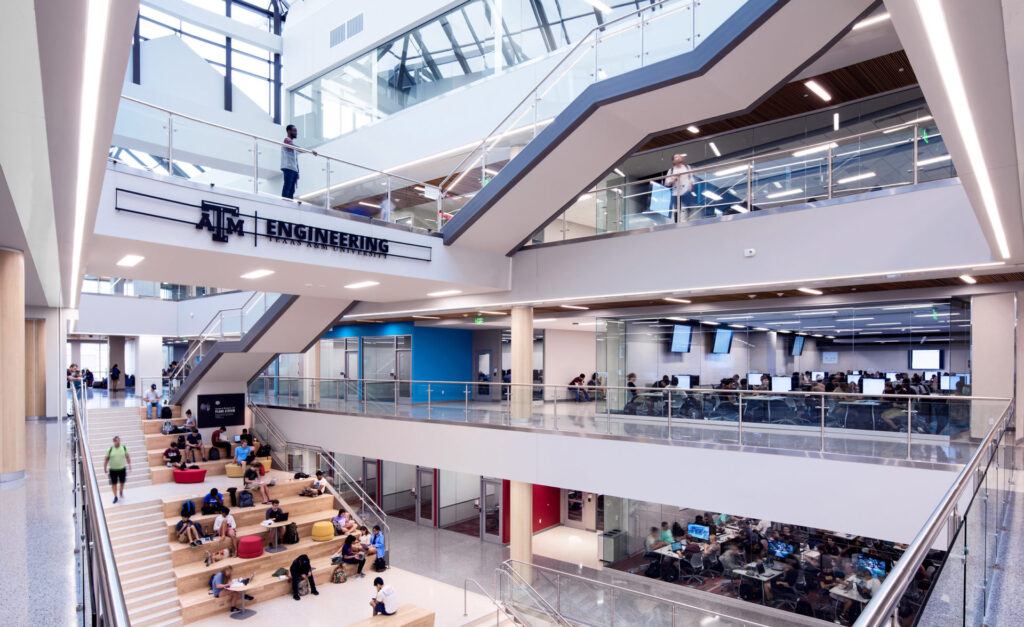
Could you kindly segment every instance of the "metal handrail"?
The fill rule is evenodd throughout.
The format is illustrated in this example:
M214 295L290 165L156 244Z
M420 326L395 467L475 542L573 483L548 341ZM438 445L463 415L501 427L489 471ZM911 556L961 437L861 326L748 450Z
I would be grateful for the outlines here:
M498 612L503 614L514 622L518 622L518 618L508 610L491 595L487 591L479 582L471 578L466 578L464 584L464 617L468 617L468 589L470 583L474 584L495 606ZM496 624L500 623L500 618L496 616Z
M1009 402L1011 398L1005 397L941 395L888 394L872 395L848 392L745 390L710 388L700 388L633 386L635 387L606 385L594 386L583 385L581 390L653 392L666 394L680 392L696 394L707 394L759 396L769 395L774 396L813 397L864 397L873 399L928 400L946 400L959 402L976 401L996 401ZM356 384L413 384L424 385L428 384L474 386L489 386L567 389L571 387L566 384L527 383L515 383L496 381L419 380L407 379L372 379L317 377L300 377L261 375L252 380L310 381L333 382Z
M262 409L250 402L248 406L253 415L253 427L255 432L258 428L265 428L268 436L267 440L271 441L271 457L278 455L278 462L282 468L286 467L287 458L283 456L283 448L288 444L287 440L273 424L272 420L264 413Z
M610 28L626 20L660 8L665 4L676 0L660 0L651 4L594 27L587 32L576 44L563 54L563 58L547 73L534 86L495 127L490 133L474 147L470 151L437 186L441 191L442 198L448 193L447 184L479 149L487 144L495 134L504 135L500 130L506 122L514 116L525 103L534 98L541 86L545 84L547 80L562 68L563 63L572 58L575 53L582 47L589 44L594 33L606 31ZM685 0L692 4L694 0Z
M92 607L93 616L99 613L97 624L119 627L130 627L129 614L122 587L107 525L88 440L86 390L85 385L72 386L72 396L75 451L76 494L82 494L82 503L76 510L82 530L80 553L82 559L81 568L89 570L90 589L82 589L83 596L89 598L91 592L99 592L101 608ZM93 576L93 565L99 577ZM97 551L99 559L94 559Z
M502 575L506 576L525 588L528 594L532 597L540 604L542 608L556 624L568 627L573 625L549 602L520 574L515 569L513 564L523 564L520 562L515 562L512 560L505 560L496 570L500 591L500 583Z
M407 182L428 187L436 187L420 181L386 171L379 170L326 155L313 150L271 139L252 133L188 115L142 100L122 94L121 98L139 105L160 111L169 115L240 135L253 140L269 143L298 152L305 153L331 161L354 167L381 175L403 180Z
M998 445L1008 428L1014 407L1011 403L988 432L969 461L965 464L948 490L880 587L863 610L855 624L859 627L880 627L887 624L896 625L900 601L923 562L943 531L949 529L951 536L955 536L964 520L957 511L958 504L969 488L976 492L983 483L977 475L982 463L989 464L998 452ZM954 538L947 537L947 546Z
M654 595L613 584L534 564L529 564L509 558L504 564L519 564L537 570L539 574L547 575L549 573L553 574L556 579L555 584L558 588L557 578L566 577L586 582L587 584L616 590L620 593L642 597L676 607L684 608L689 611L693 611L710 614L731 621L735 621L739 624L750 625L757 627L768 627L767 625L731 616L716 610L712 611L702 607Z
M194 347L186 353L174 371L168 374L169 380L185 379L182 375L185 368L202 348L203 344L211 339L223 339L224 333L215 334L212 329L218 324L222 324L223 318L226 313L237 311L239 315L239 325L240 335L244 335L245 331L243 327L245 312L255 305L260 298L266 299L270 295L265 292L255 292L239 307L225 308L216 312L197 337L197 341Z

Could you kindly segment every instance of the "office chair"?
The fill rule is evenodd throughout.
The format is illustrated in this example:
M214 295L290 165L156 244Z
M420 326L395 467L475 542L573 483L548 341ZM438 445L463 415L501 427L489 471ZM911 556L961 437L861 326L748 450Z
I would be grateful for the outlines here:
M705 570L702 553L694 553L687 559L680 560L681 574L681 579L685 582L694 583L701 586L705 580L704 574Z

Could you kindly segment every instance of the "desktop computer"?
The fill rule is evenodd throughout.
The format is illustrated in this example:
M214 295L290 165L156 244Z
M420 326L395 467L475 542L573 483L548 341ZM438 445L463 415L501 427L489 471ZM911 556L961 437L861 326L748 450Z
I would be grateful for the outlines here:
M862 554L856 554L853 558L853 566L858 570L862 568L866 569L879 578L884 577L886 570L886 565L885 561L877 558L873 558Z
M812 381L823 381L825 377L826 373L823 371L815 371L811 373L811 377Z
M787 392L792 390L792 379L788 376L773 376L771 379L771 390L778 392Z
M687 534L691 537L698 540L708 541L710 536L710 528L707 526L692 523L688 525Z
M784 542L775 540L776 541L769 541L768 548L769 553L776 558L782 559L792 554L794 550L792 545Z

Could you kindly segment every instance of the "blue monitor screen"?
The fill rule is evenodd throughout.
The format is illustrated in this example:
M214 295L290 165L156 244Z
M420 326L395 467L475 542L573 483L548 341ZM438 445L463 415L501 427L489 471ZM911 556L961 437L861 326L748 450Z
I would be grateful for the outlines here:
M730 353L733 334L733 330L723 329L716 329L712 352L714 354L726 354Z
M862 554L858 554L854 556L854 565L856 569L864 568L868 570L877 577L884 577L886 570L885 562L879 559L870 557Z
M660 214L667 217L671 215L671 198L672 192L671 188L667 187L655 182L651 182L651 194L649 212Z
M670 546L670 550L673 551L678 551L682 550L683 546L684 545L680 542L673 542Z
M685 325L675 325L673 331L671 347L671 352L678 353L690 353L692 331L692 327Z
M791 356L801 356L804 346L805 336L796 336L794 338Z
M709 540L710 530L708 526L690 523L688 526L687 532L690 537L697 539L707 541Z
M769 541L768 546L768 550L774 557L782 559L792 554L793 552L793 546L787 543L780 541Z

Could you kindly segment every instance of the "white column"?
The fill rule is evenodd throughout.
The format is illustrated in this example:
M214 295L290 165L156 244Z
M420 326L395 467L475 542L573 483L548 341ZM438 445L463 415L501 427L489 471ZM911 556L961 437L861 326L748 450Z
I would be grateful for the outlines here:
M136 350L135 368L136 384L136 394L142 394L152 384L156 384L158 390L162 390L162 372L164 365L162 345L162 335L142 335L134 338L134 342Z
M510 535L510 558L517 561L528 563L532 563L532 541L533 533L532 529L533 509L533 484L515 481L510 481L510 501L509 505ZM525 577L528 573L522 573Z
M1017 351L1015 344L1017 303L1014 292L988 295L974 296L971 301L972 344L971 353L972 395L992 397L1012 398L1015 388L1015 360ZM983 438L999 415L999 403L988 401L978 401L971 404L971 438Z
M524 306L516 306L512 308L511 331L511 381L513 385L511 391L511 420L529 420L532 413L532 388L533 378L532 374L533 344L533 312L532 307Z

